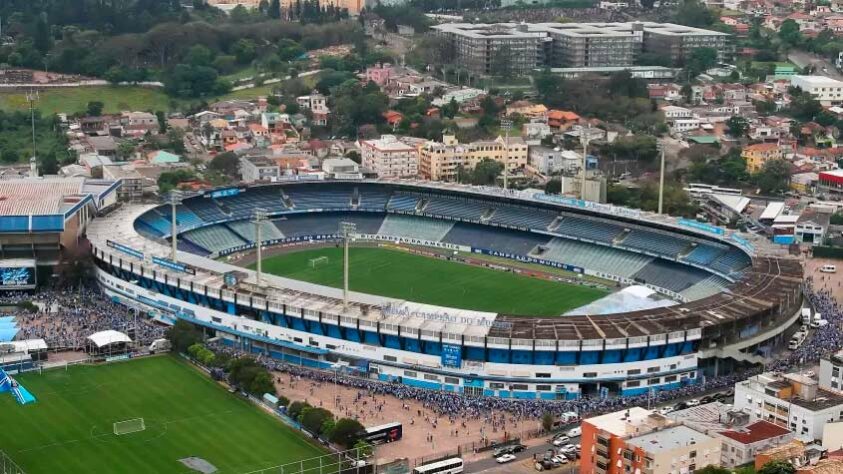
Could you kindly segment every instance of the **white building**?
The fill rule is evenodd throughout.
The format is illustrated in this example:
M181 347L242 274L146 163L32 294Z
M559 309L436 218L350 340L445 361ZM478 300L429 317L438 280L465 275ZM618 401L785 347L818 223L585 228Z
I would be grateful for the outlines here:
M558 148L552 148L541 146L531 146L529 149L529 165L538 173L547 175L563 171L573 171L582 168L582 156L577 152L570 150L562 150Z
M414 177L418 174L419 162L418 148L405 144L392 135L383 135L380 139L372 140L365 140L360 142L361 155L363 167L375 173L380 177L393 178Z
M332 179L361 179L363 177L358 164L349 158L326 158L322 164L322 171L325 172L326 176Z
M791 77L791 85L794 87L799 87L801 90L810 94L824 106L839 105L843 104L843 82L823 76L809 76L795 75Z
M821 359L819 373L819 384L821 388L837 392L843 395L843 350L827 359Z
M242 180L245 183L253 183L259 181L271 181L278 178L280 171L279 165L274 161L264 156L253 156L251 157L241 157L239 161Z
M689 109L683 107L668 105L661 109L667 121L678 119L685 119L693 117L693 112Z
M752 420L764 420L789 429L794 432L796 438L805 441L812 441L816 439L822 439L825 423L843 420L843 395L819 387L818 381L800 374L789 374L782 376L771 373L764 373L735 384L734 408L748 412Z
M700 119L690 118L685 119L674 119L671 124L670 128L673 133L680 133L699 129L701 124Z

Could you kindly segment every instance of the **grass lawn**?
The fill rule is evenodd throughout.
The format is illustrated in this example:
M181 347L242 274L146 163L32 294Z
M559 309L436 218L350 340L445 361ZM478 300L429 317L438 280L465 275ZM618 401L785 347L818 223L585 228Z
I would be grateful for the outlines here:
M356 291L424 303L458 308L526 315L557 315L605 296L607 292L582 286L553 282L411 254L400 251L375 248L352 248L350 252L350 288ZM338 288L342 287L342 248L322 248L274 256L264 260L263 267L264 272ZM328 263L311 268L308 260L327 255Z
M85 112L88 102L97 101L104 102L104 113L113 113L126 110L151 111L161 110L166 111L171 109L172 100L159 88L147 88L135 86L94 86L94 87L60 88L39 91L39 100L36 104L39 110L44 114ZM0 109L9 110L28 110L28 104L23 92L4 93L0 93Z
M111 472L128 473L195 473L177 461L188 456L200 457L214 465L220 474L238 474L321 455L322 451L285 425L243 399L231 394L189 365L173 356L163 356L97 366L80 366L23 375L17 378L38 400L35 404L20 407L8 393L0 394L0 427L0 446L27 474ZM113 435L113 422L144 417L147 430L120 436Z

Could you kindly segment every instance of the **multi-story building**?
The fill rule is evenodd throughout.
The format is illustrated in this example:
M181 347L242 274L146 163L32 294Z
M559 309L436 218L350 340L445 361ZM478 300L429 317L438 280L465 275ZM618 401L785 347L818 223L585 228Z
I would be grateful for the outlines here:
M747 411L753 420L764 420L792 430L798 439L810 441L822 438L824 424L833 421L843 421L843 395L820 387L816 380L800 374L787 374L783 376L770 373L764 373L735 384L735 409Z
M495 140L479 141L468 144L460 144L454 135L444 135L442 143L430 141L421 146L419 150L419 175L427 179L446 181L456 181L460 169L471 170L480 162L485 159L490 159L505 164L507 172L511 173L526 166L528 158L528 146L521 137L509 137L508 141L503 137L499 137Z
M394 135L383 135L380 139L360 141L362 167L376 174L380 177L391 178L414 177L418 175L419 163L419 153L418 149L399 140Z
M540 67L570 68L596 68L632 66L637 55L642 52L666 56L676 63L682 60L695 48L710 47L716 50L721 61L731 57L730 34L668 23L632 22L627 23L524 23L478 24L450 23L433 26L433 30L439 36L447 39L457 63L477 74L523 74Z
M837 392L843 394L843 350L825 359L821 359L819 371L819 385L821 388Z
M750 422L749 413L734 410L732 406L718 402L714 402L673 412L666 416L677 422L680 422L696 430L720 440L721 444L721 457L719 465L728 468L732 468L754 462L756 454L771 448L788 443L793 437L793 433L788 429L763 420Z
M111 164L102 167L102 175L104 179L123 182L117 190L118 199L122 201L135 201L143 198L144 179L142 175L136 171L132 165L122 164Z
M645 472L649 474L669 474L694 471L708 465L720 465L720 442L716 439L682 424L678 424L654 412L638 407L633 407L625 410L583 420L582 426L580 474L620 474L634 472Z
M777 143L761 143L747 146L742 151L742 157L746 162L747 171L751 173L755 173L761 170L768 161L784 158L783 150Z
M800 88L804 92L809 94L823 106L839 105L843 104L843 81L836 80L825 76L813 76L795 75L790 77L791 86Z
M270 181L274 178L278 177L280 173L280 168L276 161L272 160L265 156L260 155L256 156L245 156L240 158L240 171L243 182L248 183L253 183L259 181Z
M324 95L314 92L313 94L298 97L297 102L300 107L308 109L312 112L312 124L319 126L326 126L328 121L330 110L327 105L327 99Z

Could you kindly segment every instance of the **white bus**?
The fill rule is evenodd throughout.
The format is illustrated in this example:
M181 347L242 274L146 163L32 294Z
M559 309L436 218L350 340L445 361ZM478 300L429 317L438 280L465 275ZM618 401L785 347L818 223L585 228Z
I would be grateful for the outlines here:
M464 469L464 464L462 458L450 458L447 459L419 466L413 469L412 474L456 474L463 473Z

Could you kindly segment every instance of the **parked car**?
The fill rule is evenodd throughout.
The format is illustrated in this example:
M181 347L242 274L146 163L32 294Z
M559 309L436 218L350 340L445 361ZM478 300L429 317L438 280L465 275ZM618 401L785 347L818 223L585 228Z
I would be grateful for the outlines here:
M700 405L700 400L696 399L691 399L686 402L688 407L695 407L699 405Z
M518 453L524 451L527 447L526 445L520 444L516 444L512 446L511 447L511 453Z
M517 457L512 454L504 454L501 456L496 458L496 462L500 464L502 464L510 462L516 459L516 458Z
M562 464L566 464L568 463L568 459L563 455L556 455L558 456L554 456L551 460L555 463Z
M578 450L577 446L576 446L572 444L565 444L567 445L563 446L559 449L563 454L568 455L566 454L577 452Z
M562 436L558 437L553 440L552 444L557 447L569 443L570 439L568 436Z
M659 409L657 412L662 415L664 416L674 411L673 407L666 407Z
M567 431L566 435L571 438L581 436L582 432L581 428L580 427L576 427Z

